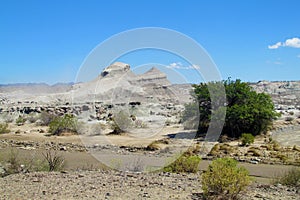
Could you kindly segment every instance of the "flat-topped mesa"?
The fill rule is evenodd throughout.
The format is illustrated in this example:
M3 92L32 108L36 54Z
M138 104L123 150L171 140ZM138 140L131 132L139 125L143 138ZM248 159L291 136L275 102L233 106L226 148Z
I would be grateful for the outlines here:
M130 65L125 63L120 62L116 62L111 65L107 67L102 71L101 76L103 77L115 75L119 74L123 74L129 71L130 69Z

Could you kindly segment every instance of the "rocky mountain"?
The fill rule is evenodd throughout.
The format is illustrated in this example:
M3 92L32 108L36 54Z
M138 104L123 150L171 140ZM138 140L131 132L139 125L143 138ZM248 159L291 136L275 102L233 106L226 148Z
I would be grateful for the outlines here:
M92 101L101 102L126 103L132 101L147 101L151 99L161 100L174 103L185 103L189 101L189 90L192 88L188 85L183 86L177 85L172 85L168 80L166 75L156 68L154 67L143 74L137 75L132 72L129 65L121 62L117 62L105 68L99 76L93 80L84 83L68 84L58 84L51 86L44 84L27 84L5 85L0 85L0 97L3 99L7 99L11 102L18 102L33 101L38 103L49 104L57 102L73 103L94 102Z
M158 114L169 115L164 110L171 105L175 106L178 105L182 107L184 104L191 101L190 92L192 88L190 84L171 84L166 75L154 67L143 74L138 75L132 72L129 65L121 62L116 62L104 69L95 79L85 83L67 84L58 84L50 86L46 84L28 84L0 85L0 104L4 105L9 108L14 106L21 107L35 107L39 105L51 107L56 107L68 105L84 105L89 107L93 104L106 105L110 104L127 105L134 103L145 105L164 105L159 109L154 109ZM270 94L279 112L288 113L293 113L298 114L300 109L300 81L277 81L273 82L265 81L249 84L258 92L264 92Z
M129 65L124 63L116 62L104 69L95 79L88 82L74 84L54 92L49 89L47 85L39 86L42 91L34 85L31 87L23 86L19 86L15 89L10 90L7 88L0 90L0 102L3 106L0 106L0 113L19 114L24 114L37 113L44 111L61 115L65 113L72 113L79 117L79 119L86 121L93 121L98 120L107 121L115 113L121 111L126 111L128 115L133 115L144 122L149 122L147 126L156 126L159 128L164 125L165 121L177 123L180 119L180 115L183 108L183 104L191 101L190 95L191 85L187 84L183 85L173 85L168 81L167 76L155 67L144 73L139 75L132 72Z
M10 93L14 92L31 93L39 94L44 93L58 93L65 92L71 90L73 83L58 83L53 85L49 85L45 83L28 83L22 84L24 83L21 83L17 84L4 84L0 85L0 93Z
M272 82L268 81L259 81L259 82L249 84L253 87L255 91L259 92L263 92L271 95L274 102L278 110L279 109L285 110L288 109L300 109L300 81L276 81Z
M81 83L73 85L72 91L73 97L73 101L78 102L86 101L92 98L99 103L99 101L104 102L111 101L117 103L124 103L134 101L144 102L154 98L159 99L165 99L166 101L173 102L179 101L184 104L186 102L181 102L182 99L187 100L186 98L178 98L178 94L174 93L170 83L167 79L167 76L156 68L154 67L148 71L143 74L139 75L134 74L130 69L130 65L118 62L117 62L104 69L100 75L95 79L89 82L85 83Z

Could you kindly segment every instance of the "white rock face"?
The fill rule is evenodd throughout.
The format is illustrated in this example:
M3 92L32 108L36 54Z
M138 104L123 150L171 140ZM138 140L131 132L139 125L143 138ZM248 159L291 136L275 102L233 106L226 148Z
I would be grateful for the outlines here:
M143 74L139 75L135 77L131 80L131 83L141 85L153 84L157 85L168 86L172 84L167 80L167 78L166 74L162 73L161 71L154 67L151 68L151 69Z
M0 87L0 112L7 113L27 114L40 112L43 110L61 115L65 113L72 113L79 117L82 121L104 121L109 120L114 113L118 113L120 110L125 112L128 116L133 115L147 124L147 126L157 125L157 129L163 126L166 120L173 123L179 121L180 113L183 109L177 106L191 101L190 94L191 86L187 84L185 85L172 85L167 79L166 75L154 67L145 73L138 76L132 72L129 65L124 63L117 62L105 68L97 78L88 82L74 84L63 87L54 86L59 89L56 93L51 86L45 85L39 86L33 85L33 87L28 86ZM34 91L42 91L40 92L32 92ZM49 87L51 89L44 89Z
M82 83L74 85L72 90L73 102L91 101L93 99L97 101L119 103L124 103L132 101L140 101L145 102L151 97L162 99L169 101L174 102L181 99L176 95L174 93L171 87L171 83L167 80L167 76L156 68L153 68L141 75L137 75L132 72L129 65L124 63L117 62L104 69L100 76L95 79L91 81L86 83ZM185 100L187 98L181 98Z
M106 68L105 68L101 74L102 77L108 76L112 76L120 74L123 74L129 71L130 70L130 66L127 64L119 62L116 62L114 63Z

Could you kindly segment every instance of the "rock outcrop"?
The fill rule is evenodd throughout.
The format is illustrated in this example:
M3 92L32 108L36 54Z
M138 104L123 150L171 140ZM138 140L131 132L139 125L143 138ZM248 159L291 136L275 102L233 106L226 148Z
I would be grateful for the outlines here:
M112 76L121 74L122 75L130 70L130 66L127 64L119 62L115 62L117 63L114 63L106 68L101 72L101 76L104 77L108 76Z
M141 86L150 85L155 85L168 86L172 84L168 81L166 74L162 73L161 71L154 67L151 68L151 69L143 74L136 76L133 80L129 81L134 84L143 85Z
M61 115L65 113L72 113L83 120L92 121L98 120L107 121L112 117L113 113L122 110L129 110L136 113L130 113L146 122L149 121L149 126L157 121L160 125L167 121L173 123L178 123L183 106L182 105L191 100L189 95L190 85L173 85L168 81L167 76L155 67L140 75L134 74L130 69L130 65L123 63L117 62L105 68L99 76L89 82L81 83L77 83L68 88L64 91L60 91L56 93L51 93L46 91L42 93L32 93L27 90L23 90L20 86L20 90L6 91L0 94L1 98L1 102L0 112L7 116L16 116L26 114L46 112Z
M43 112L44 111L61 115L68 112L79 116L81 115L91 120L105 120L111 116L112 109L126 107L133 107L132 101L135 107L139 107L142 111L148 115L155 115L167 117L171 121L177 122L184 104L191 101L191 97L190 92L192 88L190 84L171 84L164 73L154 67L143 74L138 75L132 72L129 65L121 62L117 62L105 68L99 76L89 82L72 84L59 84L51 86L44 84L21 84L0 86L0 114L26 114ZM271 95L277 110L283 114L283 119L298 118L300 113L300 81L278 81L274 82L264 81L260 81L257 83L249 83L254 90L258 92L264 92Z

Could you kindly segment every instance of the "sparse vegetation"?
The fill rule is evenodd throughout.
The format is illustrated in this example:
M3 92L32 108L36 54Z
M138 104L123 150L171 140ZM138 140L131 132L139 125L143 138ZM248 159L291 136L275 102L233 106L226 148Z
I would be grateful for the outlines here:
M282 153L279 153L275 156L279 159L284 163L285 163L288 159L287 155L286 155Z
M259 150L260 149L252 148L251 146L250 150L249 148L246 154L247 155L259 157L263 156L262 155Z
M159 139L161 140L156 140L150 143L146 148L146 150L151 151L155 151L161 149L161 145L165 145L169 144L169 140L167 139Z
M20 156L20 153L18 149L12 148L11 148L7 154L5 153L0 155L0 162L5 172L4 174L1 174L1 176L6 176L12 174L26 172L48 171L49 171L50 167L48 160L47 161L45 157L43 158L38 158L40 157L33 153L31 157L24 157Z
M13 113L2 113L4 112L0 113L0 116L1 122L10 123L12 123L13 122L15 117Z
M210 156L214 156L219 157L231 155L235 153L237 149L235 148L237 147L234 147L226 143L222 143L224 144L217 144L213 147L209 153Z
M146 148L146 150L151 151L155 151L160 149L159 142L158 141L154 141L150 143Z
M16 119L16 124L19 126L24 125L24 124L26 120L24 117L20 116Z
M91 124L91 123L78 122L77 131L78 134L83 135L88 135L95 136L100 135L102 134L102 130L105 129L105 125L104 124L96 123Z
M225 143L226 144L221 144L220 147L220 152L221 150L224 154L229 155L233 153L234 153L235 149L234 147L230 145Z
M254 136L250 133L243 133L241 137L242 146L247 146L253 143L254 141Z
M221 145L217 144L216 145L215 144L211 150L208 155L211 156L217 156L221 153L219 152L220 150L220 146Z
M111 125L112 132L109 133L112 134L116 134L117 135L125 132L125 131L121 129L117 122L113 119L112 118Z
M39 125L46 126L48 126L51 122L52 121L56 118L57 118L57 116L53 114L51 114L49 113L44 111L40 113L39 120Z
M12 174L19 173L20 171L20 164L19 155L17 150L11 149L6 162L8 163L7 167L6 171L7 169L7 174Z
M271 140L270 144L268 144L268 150L279 151L281 150L281 148L280 144L276 141L275 140Z
M220 158L213 161L209 166L206 172L202 176L202 186L204 193L205 198L210 199L237 199L240 192L244 190L251 182L248 171L245 168L237 166L237 161L231 158Z
M58 171L60 170L64 167L65 161L64 157L58 154L56 151L49 150L44 153L43 154L44 157L48 164L48 171Z
M120 134L124 132L132 125L132 121L130 117L125 112L121 111L116 114L115 115L111 122L111 129L114 130L110 133L113 134Z
M165 173L166 172L179 173L185 172L186 173L196 173L198 170L199 164L201 160L201 159L199 156L195 155L187 156L189 155L181 155L179 158L169 165L164 168Z
M65 116L57 117L50 122L49 127L49 132L54 135L59 135L64 132L68 132L77 133L78 123L78 122L77 118L72 115L68 114L63 115Z
M300 169L299 167L297 168L293 168L286 172L282 175L276 177L273 181L274 184L281 183L279 184L300 188Z
M10 131L8 128L8 124L6 123L0 123L0 134L9 133Z
M34 123L38 120L39 116L38 114L34 113L30 113L26 118L30 123Z
M199 164L201 160L201 158L196 154L198 154L200 150L200 146L195 146L197 147L192 147L190 148L180 156L179 157L179 158L169 165L167 166L162 169L166 172L179 173L185 172L183 173L196 173L199 169Z

